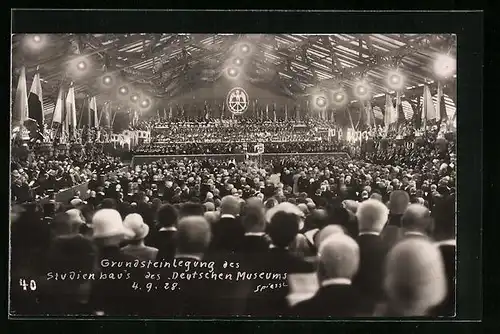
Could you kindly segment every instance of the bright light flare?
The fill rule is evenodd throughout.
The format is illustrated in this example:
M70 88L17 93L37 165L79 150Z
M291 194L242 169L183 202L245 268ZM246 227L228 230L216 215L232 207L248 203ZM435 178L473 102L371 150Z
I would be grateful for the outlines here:
M38 52L45 48L47 44L47 36L38 34L28 34L24 39L23 43L26 50L26 51L37 52Z
M319 108L323 108L325 107L327 103L325 98L323 97L317 97L316 100L316 104Z
M354 86L353 92L356 97L361 100L365 100L370 98L371 92L371 88L369 84L364 80L362 80L357 82Z
M405 78L403 74L401 72L394 70L395 71L390 71L387 76L387 81L386 83L388 87L392 90L402 90L404 87Z
M231 67L227 69L227 75L231 78L237 78L239 74L239 70L237 68Z
M130 98L131 101L135 103L139 100L139 96L137 94L133 94Z
M113 82L113 78L109 75L107 75L103 77L102 81L104 85L108 86L112 86Z
M434 62L434 72L438 77L443 78L447 78L452 76L456 71L456 59L448 55L442 54L438 54Z
M148 99L144 99L146 100L141 101L140 106L143 108L148 108L150 105L150 101Z
M119 88L119 94L123 95L127 95L129 91L129 90L127 86L123 86Z
M340 107L346 105L348 101L348 98L346 93L343 89L339 89L341 90L334 91L332 95L332 100L333 104L337 107Z
M250 52L250 46L247 44L242 44L240 48L241 52L245 54Z
M82 70L80 71L84 71L87 67L87 66L86 62L82 61L81 61L77 63L77 69Z
M243 59L242 59L238 57L234 59L233 62L234 65L239 66L243 65Z

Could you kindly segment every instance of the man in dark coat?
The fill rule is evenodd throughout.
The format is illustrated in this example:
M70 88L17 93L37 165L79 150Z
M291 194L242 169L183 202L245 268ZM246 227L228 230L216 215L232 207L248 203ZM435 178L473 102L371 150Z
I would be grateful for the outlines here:
M294 317L304 318L348 317L366 315L367 316L371 315L373 306L368 303L362 294L353 287L351 281L358 269L359 263L359 247L353 239L346 235L339 233L327 237L321 244L319 249L318 272L320 287L312 298L302 301L293 306L290 313Z
M356 240L360 248L360 265L359 270L353 281L353 283L365 297L374 302L380 301L383 297L382 283L383 279L383 265L388 248L380 236L380 234L384 227L387 221L389 210L384 204L377 200L373 199L368 199L360 204L357 210L356 215L359 227L359 233Z

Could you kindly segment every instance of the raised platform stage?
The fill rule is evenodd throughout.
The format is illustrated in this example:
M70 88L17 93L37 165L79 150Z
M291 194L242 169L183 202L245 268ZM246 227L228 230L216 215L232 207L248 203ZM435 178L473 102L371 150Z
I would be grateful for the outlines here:
M200 154L196 155L134 155L131 164L133 168L137 164L147 164L161 159L172 160L185 159L183 158L194 159L221 159L219 160L234 159L237 161L244 161L245 157L245 154ZM299 156L304 157L330 157L349 158L348 154L344 152L328 152L324 153L263 153L261 156L262 160L268 160L270 159ZM250 159L259 159L257 155L252 155Z

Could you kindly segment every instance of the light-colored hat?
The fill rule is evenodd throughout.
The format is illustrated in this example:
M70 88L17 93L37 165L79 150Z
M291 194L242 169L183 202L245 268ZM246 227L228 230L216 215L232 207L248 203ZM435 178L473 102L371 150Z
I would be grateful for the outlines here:
M126 216L123 223L124 227L130 230L134 233L134 235L131 239L138 240L143 239L148 235L149 231L149 225L145 224L141 215L136 213L133 213Z
M121 216L117 210L111 209L102 209L97 211L94 215L92 219L93 235L94 238L105 238L109 237L122 236L128 238L132 238L136 235L134 232L124 227Z

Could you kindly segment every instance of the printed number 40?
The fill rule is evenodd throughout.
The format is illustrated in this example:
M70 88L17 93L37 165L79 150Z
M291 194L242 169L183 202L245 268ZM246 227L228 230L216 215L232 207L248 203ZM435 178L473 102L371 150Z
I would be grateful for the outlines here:
M35 291L37 287L36 284L37 283L33 280L30 280L29 286L25 279L20 279L19 283L20 285L25 291L28 290L28 286L31 291Z

